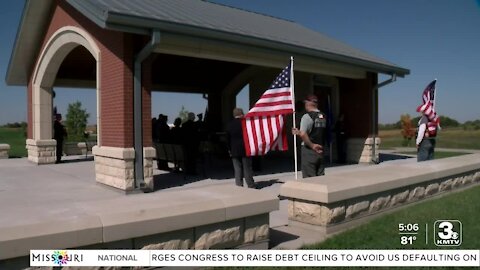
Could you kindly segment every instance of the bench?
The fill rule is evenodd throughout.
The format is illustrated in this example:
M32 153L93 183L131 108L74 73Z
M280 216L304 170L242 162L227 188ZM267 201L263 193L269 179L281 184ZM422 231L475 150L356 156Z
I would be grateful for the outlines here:
M173 163L175 169L180 169L185 170L185 158L184 149L182 145L177 144L159 143L155 143L156 155L157 160L161 160Z

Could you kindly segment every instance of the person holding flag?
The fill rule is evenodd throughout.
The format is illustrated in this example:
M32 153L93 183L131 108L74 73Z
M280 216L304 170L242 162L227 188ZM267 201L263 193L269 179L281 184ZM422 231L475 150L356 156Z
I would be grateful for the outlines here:
M301 158L302 162L302 174L304 178L325 175L325 169L324 154L323 152L325 143L327 127L327 122L325 114L318 109L318 98L314 95L310 95L304 100L306 113L302 116L300 124L300 129L292 128L292 134L298 136L302 139L302 154Z
M435 102L435 91L436 79L428 85L423 92L422 97L423 105L417 106L417 112L421 113L421 117L418 123L417 136L416 140L417 152L417 161L419 162L428 160L432 160L434 157L434 147L435 149L437 131L439 124L439 118L436 113L434 108Z

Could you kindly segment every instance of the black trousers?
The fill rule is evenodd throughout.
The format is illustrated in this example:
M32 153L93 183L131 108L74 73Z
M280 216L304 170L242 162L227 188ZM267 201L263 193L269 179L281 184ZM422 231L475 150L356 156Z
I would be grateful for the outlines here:
M246 182L248 187L250 188L254 188L255 186L253 177L252 166L252 159L249 157L232 157L233 167L234 165L235 181L237 186L243 186L243 178L245 178L245 182Z
M61 161L61 158L63 154L63 140L56 140L56 161L59 162Z

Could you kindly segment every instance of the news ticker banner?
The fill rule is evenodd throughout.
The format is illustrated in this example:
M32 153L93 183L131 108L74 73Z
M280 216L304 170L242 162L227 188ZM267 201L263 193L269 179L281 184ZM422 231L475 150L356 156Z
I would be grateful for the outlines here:
M264 266L288 266L292 267L299 266L311 267L318 266L332 267L379 266L387 267L391 266L420 267L452 266L461 267L480 267L480 250L30 250L30 266L87 266L91 267L110 266L121 266L125 267L134 266L146 267L151 266L192 266L199 267Z

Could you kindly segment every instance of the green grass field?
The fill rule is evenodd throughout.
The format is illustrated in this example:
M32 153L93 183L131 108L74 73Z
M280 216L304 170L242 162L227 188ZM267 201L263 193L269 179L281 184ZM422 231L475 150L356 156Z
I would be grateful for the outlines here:
M21 128L6 128L0 127L0 143L5 143L10 145L10 149L9 154L10 157L23 157L27 156L27 151L25 147L26 140L25 131Z
M25 131L21 128L12 128L0 127L0 143L4 143L9 144L11 148L9 152L10 158L27 157L27 151L25 147L26 141L26 136ZM88 138L88 141L95 142L97 138L95 133Z
M454 248L461 249L478 249L480 246L480 228L478 208L477 207L480 203L480 185L464 191L459 192L410 206L390 214L381 217L359 227L334 236L321 243L304 247L307 249L439 249L433 242L433 225L436 220L458 220L462 222L463 226L463 243L458 247L448 247L448 249ZM399 226L400 223L407 224L419 224L419 229L418 234L412 244L403 245L400 243ZM428 238L426 238L426 226L428 226Z
M464 130L460 128L445 128L438 132L436 147L439 148L448 148L471 149L480 149L480 130ZM401 134L401 130L382 130L378 133L381 139L381 148L386 149L394 147L404 147L403 142L404 140ZM410 147L415 147L415 143L413 139L410 144Z

